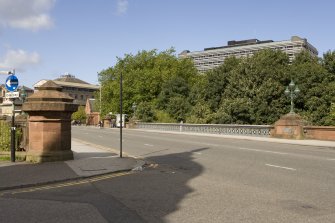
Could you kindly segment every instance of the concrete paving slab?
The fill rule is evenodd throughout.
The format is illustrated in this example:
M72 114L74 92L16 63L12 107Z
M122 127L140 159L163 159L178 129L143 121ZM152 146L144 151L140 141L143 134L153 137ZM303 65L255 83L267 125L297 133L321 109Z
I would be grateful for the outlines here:
M107 157L95 157L84 159L69 161L64 162L79 176L85 176L85 177L115 172L131 170L135 168L140 165L144 165L143 161L139 161L134 158L130 157L124 157L122 158L114 156L111 156Z

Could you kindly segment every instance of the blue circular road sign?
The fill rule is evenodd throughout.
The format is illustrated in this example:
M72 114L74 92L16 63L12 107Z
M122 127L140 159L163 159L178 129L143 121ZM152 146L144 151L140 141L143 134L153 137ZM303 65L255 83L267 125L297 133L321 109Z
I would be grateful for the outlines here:
M18 79L15 75L11 75L7 77L6 81L5 86L8 91L12 91L11 92L16 90L18 86Z

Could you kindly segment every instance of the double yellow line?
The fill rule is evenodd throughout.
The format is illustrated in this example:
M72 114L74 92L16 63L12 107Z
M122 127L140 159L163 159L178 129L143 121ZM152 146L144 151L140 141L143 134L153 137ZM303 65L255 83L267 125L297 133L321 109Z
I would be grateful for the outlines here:
M54 189L59 188L74 186L79 185L96 182L99 181L113 178L128 175L132 173L130 172L121 172L117 173L113 173L105 175L99 176L94 177L81 180L68 182L62 183L57 183L49 185L44 186L32 187L12 191L8 191L0 192L0 197L5 194L9 194L13 195L16 194L33 192L38 191Z

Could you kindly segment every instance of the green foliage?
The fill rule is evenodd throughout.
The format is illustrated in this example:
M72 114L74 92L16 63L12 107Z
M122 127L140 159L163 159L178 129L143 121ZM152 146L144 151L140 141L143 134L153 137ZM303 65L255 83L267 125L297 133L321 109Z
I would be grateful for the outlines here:
M188 83L184 78L177 76L176 76L169 79L164 83L162 85L162 89L159 95L158 94L157 106L162 109L167 109L168 104L170 103L170 99L174 97L188 97L189 93L189 88Z
M134 102L138 104L145 102L150 103L153 107L158 103L162 106L166 106L171 96L175 96L173 92L176 90L176 94L184 94L183 91L187 90L188 83L192 81L197 72L192 62L188 59L179 59L173 54L175 50L172 49L159 53L155 50L138 52L136 55L126 54L124 58L118 58L118 63L114 66L102 71L99 75L102 86L102 113L106 114L110 112L116 113L119 112L120 80L120 75L122 72L123 80L123 89L124 113L131 114L131 107ZM164 86L165 93L161 93ZM168 88L170 87L168 83L172 84L171 89Z
M206 74L207 81L203 81L203 86L204 90L195 90L204 93L200 98L208 103L213 113L207 117L207 122L216 123L257 124L263 124L276 121L283 113L283 109L285 101L283 96L284 84L289 79L285 76L289 61L287 55L279 51L265 50L257 53L252 57L240 59L233 58L228 58L223 65L211 71ZM195 91L192 88L192 93Z
M204 101L199 101L196 105L192 107L189 117L188 116L187 121L188 123L201 124L206 124L210 122L210 118L211 112L209 105Z
M331 118L334 122L335 120L335 103L333 103L331 104L330 113L329 117L330 115L330 120Z
M79 106L77 111L72 114L71 119L73 120L82 121L80 122L85 123L86 118L85 107L83 106Z
M10 149L11 138L10 133L10 126L4 121L0 120L0 151L9 151Z
M186 118L187 115L191 108L191 106L185 97L180 96L176 96L176 97L171 98L167 106L167 108L166 110L168 114L178 122L183 121L185 122Z
M227 114L227 118L231 120L231 123L238 124L253 123L253 116L251 109L253 108L250 106L250 102L248 99L244 98L236 98L234 99L226 99L222 101L221 106L222 111L226 114Z
M168 113L162 110L155 110L155 117L157 118L156 122L161 123L176 123L176 120L171 117Z
M191 91L192 98L197 98L197 100L192 104L196 104L200 100L208 102L208 104L213 111L217 110L219 106L226 88L229 82L228 83L229 76L234 75L233 71L240 62L240 60L233 57L231 57L226 59L224 64L215 69L208 72L203 78L199 77L200 81L199 84L196 83Z
M229 124L233 123L233 117L231 115L226 112L224 107L220 107L216 112L211 114L210 117L211 123L214 124Z
M306 53L300 53L296 58L296 59L290 68L290 72L295 81L298 85L301 92L295 103L297 109L296 110L310 122L315 125L335 125L335 124L330 118L330 112L331 104L334 100L335 96L333 74L328 72L324 64L320 63L318 59L313 57Z
M322 63L324 68L331 74L331 78L330 81L334 81L335 79L335 51L329 51L323 55L323 58Z
M146 122L152 122L156 120L156 118L153 107L149 102L143 102L139 104L136 111L137 118L141 121Z
M6 121L0 120L0 151L10 151L11 143L11 128L9 124ZM18 146L21 141L22 137L22 129L20 128L16 128L15 135L15 149L18 150Z
M173 122L186 121L191 123L242 124L272 124L290 110L290 99L284 93L286 87L292 79L298 85L301 92L295 101L295 111L314 125L335 125L334 111L335 95L335 51L329 51L320 59L312 56L305 52L296 55L296 59L290 64L287 54L280 51L268 50L259 51L253 56L245 58L228 57L222 65L204 74L198 74L191 60L187 59L178 59L174 54L174 49L161 52L155 50L139 52L135 55L128 54L119 59L115 66L102 71L99 76L102 87L102 111L104 115L110 112L119 113L119 94L120 74L123 74L123 97L125 113L131 114L134 101L138 105L136 115L143 121Z

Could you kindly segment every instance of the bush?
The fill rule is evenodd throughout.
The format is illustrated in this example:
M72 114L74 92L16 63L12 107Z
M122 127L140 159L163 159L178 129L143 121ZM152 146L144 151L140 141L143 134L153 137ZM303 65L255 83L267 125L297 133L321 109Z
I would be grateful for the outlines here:
M11 128L8 123L4 121L0 121L0 151L10 151L11 143ZM18 146L21 141L23 136L22 129L20 128L16 128L15 135L15 149L18 150L19 146Z
M0 151L9 151L10 149L11 138L10 137L10 128L7 122L3 121L0 121Z
M159 123L176 123L176 120L171 117L168 113L161 110L156 110L155 113L156 118L157 116L157 120L155 120Z

